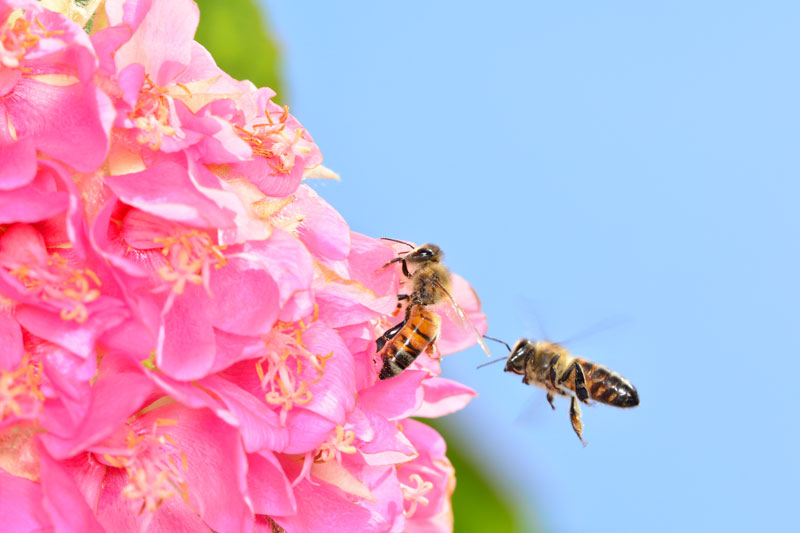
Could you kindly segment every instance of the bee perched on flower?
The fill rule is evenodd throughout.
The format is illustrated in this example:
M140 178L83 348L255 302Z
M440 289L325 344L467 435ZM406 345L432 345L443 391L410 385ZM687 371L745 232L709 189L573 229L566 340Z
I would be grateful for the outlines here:
M312 175L330 175L310 134L270 90L230 78L193 38L200 12L192 0L111 0L85 3L53 2L62 12L50 11L34 0L0 0L0 105L7 118L0 127L0 412L0 513L8 530L111 531L254 531L269 527L298 531L394 531L452 530L450 499L455 477L437 432L410 417L438 417L463 407L475 395L471 389L439 377L438 361L423 356L393 380L378 380L373 340L395 311L399 275L382 267L396 254L384 241L352 232L342 216L301 180ZM443 355L475 343L475 335L445 320L437 347ZM486 320L468 283L454 275L453 296L484 332ZM89 36L75 21L92 22Z

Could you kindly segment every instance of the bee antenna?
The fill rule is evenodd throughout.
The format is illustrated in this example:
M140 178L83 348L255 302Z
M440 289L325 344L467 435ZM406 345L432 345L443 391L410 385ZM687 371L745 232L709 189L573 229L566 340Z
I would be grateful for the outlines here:
M511 353L511 348L508 343L500 339L495 338L484 334L483 337L487 339L492 340L496 342L504 344Z
M408 242L391 238L383 237L382 236L381 240L391 241L396 243L403 244L411 248L412 250L417 248Z
M507 357L502 357L482 364L476 367L476 369L479 369L488 365L490 365L498 362L507 360L509 358Z

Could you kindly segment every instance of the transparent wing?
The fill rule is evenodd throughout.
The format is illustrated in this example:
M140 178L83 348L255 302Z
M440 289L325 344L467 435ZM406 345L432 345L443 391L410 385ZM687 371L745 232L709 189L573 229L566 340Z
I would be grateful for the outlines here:
M471 327L475 334L478 342L484 352L491 358L491 353L482 336L473 322L443 285L438 281L434 281L440 289L441 289L448 299L452 306L452 309L456 311L458 319L462 325L467 324Z

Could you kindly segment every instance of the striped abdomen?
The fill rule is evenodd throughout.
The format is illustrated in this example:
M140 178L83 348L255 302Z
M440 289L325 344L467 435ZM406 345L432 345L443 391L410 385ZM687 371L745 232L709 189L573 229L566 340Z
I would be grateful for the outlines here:
M585 378L585 386L590 398L599 402L618 407L633 407L639 404L638 392L632 384L622 376L599 364L585 359L577 359L582 368Z
M380 379L387 379L398 375L406 368L430 345L437 339L442 319L435 313L420 305L413 305L410 309L407 319L404 325L392 339L382 348L380 352L383 363L379 376Z

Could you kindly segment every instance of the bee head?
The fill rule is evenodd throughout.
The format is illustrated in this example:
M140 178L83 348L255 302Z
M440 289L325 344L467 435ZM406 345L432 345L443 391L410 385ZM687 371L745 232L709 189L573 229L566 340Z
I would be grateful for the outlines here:
M512 348L504 369L507 372L512 372L521 375L525 375L525 369L528 358L534 354L535 346L527 339L520 339Z
M416 265L433 262L437 263L440 262L444 254L438 246L433 244L424 244L406 255L405 258L406 263Z

